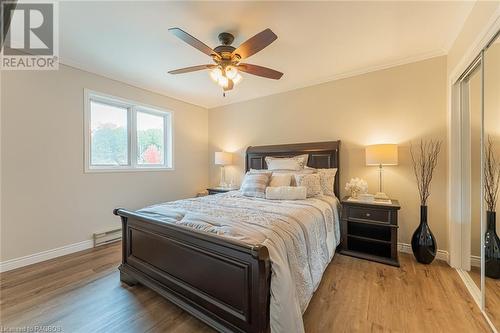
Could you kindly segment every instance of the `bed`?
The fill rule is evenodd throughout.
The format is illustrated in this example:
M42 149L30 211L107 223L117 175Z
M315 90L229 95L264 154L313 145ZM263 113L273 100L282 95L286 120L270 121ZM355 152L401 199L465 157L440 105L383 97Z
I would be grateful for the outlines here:
M303 332L301 316L318 285L324 270L332 258L339 241L338 200L334 197L320 197L306 200L269 202L269 200L244 197L237 191L200 198L183 200L151 206L137 211L116 208L113 213L121 217L123 237L122 262L119 268L121 280L129 285L141 284L153 290L217 330L223 332ZM265 156L286 157L304 154L309 154L308 166L315 168L337 168L334 191L339 198L339 157L340 141L249 147L246 152L246 169L266 169Z

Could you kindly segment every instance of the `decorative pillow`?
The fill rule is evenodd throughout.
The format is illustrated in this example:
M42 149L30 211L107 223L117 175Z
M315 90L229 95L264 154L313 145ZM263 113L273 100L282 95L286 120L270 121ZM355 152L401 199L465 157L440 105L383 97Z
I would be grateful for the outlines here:
M307 189L304 187L281 186L279 187L266 187L266 199L275 200L301 200L306 199L306 195Z
M270 180L269 186L272 187L290 186L292 178L292 174L290 173L273 173Z
M265 169L249 169L251 170L247 173L256 174L267 174L270 178L272 174L272 171Z
M270 173L255 173L247 172L244 178L240 189L243 195L251 197L265 198L265 190L269 182L270 177Z
M303 162L302 163L304 168L307 167L308 160L309 156L309 154L301 154L303 155L299 155L292 157L299 160Z
M268 169L269 170L300 170L304 168L307 164L308 159L309 155L308 154L298 155L298 156L283 158L267 156L265 159Z
M306 187L307 197L312 197L321 194L321 187L320 178L319 174L296 174L295 177L296 182L297 186L302 186Z
M290 170L275 170L273 171L273 175L278 174L290 174L292 175L291 180L291 186L297 186L295 178L295 175L304 174L312 174L316 172L316 169L308 168L306 169L304 169L296 171L291 172Z
M334 192L334 188L335 178L337 172L337 168L331 168L327 169L317 169L317 172L320 177L320 182L322 193L325 195L331 196L335 196Z

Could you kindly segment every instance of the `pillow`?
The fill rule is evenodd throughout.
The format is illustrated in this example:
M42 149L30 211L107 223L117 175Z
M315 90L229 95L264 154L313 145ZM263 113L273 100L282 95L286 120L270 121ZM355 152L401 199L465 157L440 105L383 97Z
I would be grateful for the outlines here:
M299 170L303 168L299 160L292 158L278 158L266 157L266 163L269 171L270 170L289 170L294 171Z
M297 170L299 171L281 170L276 170L272 171L273 175L278 174L292 174L290 186L297 186L295 176L301 174L311 174L316 173L316 169L308 168L307 169Z
M273 173L270 180L269 186L271 187L290 186L292 178L292 174L290 173Z
M252 197L265 198L265 190L269 182L270 177L270 173L255 173L247 172L244 178L240 189L242 194L246 196Z
M309 156L309 154L301 154L303 155L299 155L292 157L298 159L303 162L303 166L304 168L307 167L308 160Z
M301 200L306 199L306 195L307 189L304 187L281 186L279 187L266 187L266 199L273 200Z
M270 177L271 179L272 171L265 169L249 169L251 170L246 173L255 174L264 174L268 175L269 179Z
M317 171L320 177L320 182L322 193L325 195L331 196L335 196L334 190L335 176L337 172L337 168L331 168L329 169L317 169Z
M302 186L306 187L306 196L308 197L312 197L321 194L321 189L320 178L319 174L296 174L295 177L296 182L297 186Z
M306 154L296 156L287 158L272 157L270 156L265 157L265 161L267 165L268 170L300 170L304 168L307 164L308 159L309 155Z

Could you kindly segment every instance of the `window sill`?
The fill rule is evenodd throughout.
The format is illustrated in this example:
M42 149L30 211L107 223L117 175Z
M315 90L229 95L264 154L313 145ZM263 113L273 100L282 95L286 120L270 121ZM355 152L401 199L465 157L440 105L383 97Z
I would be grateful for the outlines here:
M84 173L113 173L134 172L158 172L172 171L176 170L172 167L147 167L129 168L123 167L125 168L85 168Z

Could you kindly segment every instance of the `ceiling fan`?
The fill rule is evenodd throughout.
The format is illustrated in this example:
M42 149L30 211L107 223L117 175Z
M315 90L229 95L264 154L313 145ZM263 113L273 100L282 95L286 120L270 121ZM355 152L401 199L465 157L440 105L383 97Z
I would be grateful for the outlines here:
M225 92L233 89L234 85L241 81L242 78L238 71L245 72L254 75L277 80L281 78L283 73L269 68L240 62L245 59L260 51L269 45L278 38L269 28L264 30L246 41L237 48L230 46L234 40L234 36L224 31L217 36L221 44L213 49L191 35L179 28L170 28L169 31L182 40L212 58L213 64L200 65L169 71L170 74L180 74L207 69L211 70L210 74L211 78L223 88L223 96L225 96Z

